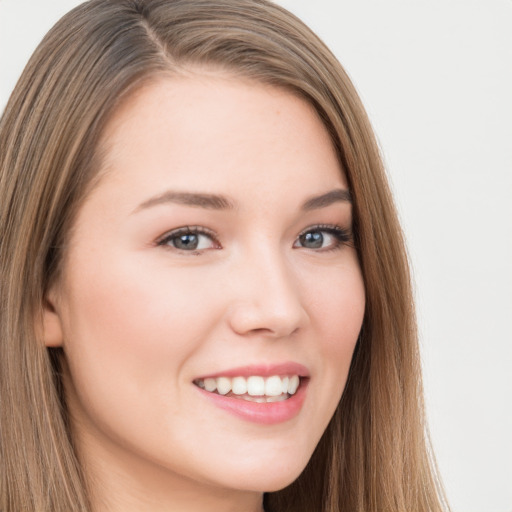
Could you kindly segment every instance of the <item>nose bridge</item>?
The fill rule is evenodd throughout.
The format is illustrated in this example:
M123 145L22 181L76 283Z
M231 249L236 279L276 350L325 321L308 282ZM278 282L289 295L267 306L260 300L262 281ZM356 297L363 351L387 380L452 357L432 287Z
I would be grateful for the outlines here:
M277 244L267 242L240 255L237 265L235 294L232 298L233 302L232 326L234 330L240 333L255 331L278 337L286 336L291 334L304 324L307 315L302 302L299 289L294 278L294 274L285 253Z

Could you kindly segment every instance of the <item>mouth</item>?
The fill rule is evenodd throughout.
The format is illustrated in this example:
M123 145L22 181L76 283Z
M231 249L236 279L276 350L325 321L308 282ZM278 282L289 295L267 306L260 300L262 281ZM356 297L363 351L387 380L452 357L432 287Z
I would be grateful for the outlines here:
M222 376L196 379L194 383L197 387L210 393L249 402L262 403L270 403L286 401L296 394L299 389L304 382L305 378L295 374L289 374L287 375L273 375L264 377L259 375L243 376Z
M224 370L215 374L205 375L193 380L195 386L207 403L233 414L242 420L257 424L267 425L286 424L299 414L305 402L310 379L310 374L308 368L295 362L285 362L280 364L257 364Z

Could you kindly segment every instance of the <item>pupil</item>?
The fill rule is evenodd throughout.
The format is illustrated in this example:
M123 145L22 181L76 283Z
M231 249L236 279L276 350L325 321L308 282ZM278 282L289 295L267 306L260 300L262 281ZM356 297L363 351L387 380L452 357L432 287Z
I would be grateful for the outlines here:
M186 234L178 237L174 242L175 247L179 249L184 249L193 250L197 248L198 244L198 236L194 234Z
M304 247L313 248L321 248L323 244L323 236L321 232L310 232L304 234L301 238L301 242Z

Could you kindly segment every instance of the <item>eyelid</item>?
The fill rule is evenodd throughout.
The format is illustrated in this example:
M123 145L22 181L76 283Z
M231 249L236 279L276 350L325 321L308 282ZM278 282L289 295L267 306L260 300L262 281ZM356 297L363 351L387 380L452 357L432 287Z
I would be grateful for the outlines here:
M300 232L298 236L302 236L302 235L311 231L323 231L343 233L347 234L351 233L351 229L342 226L337 224L315 224L310 226L309 226L304 229Z
M179 252L185 252L198 254L203 251L213 249L220 249L222 247L215 232L202 226L182 226L168 231L155 240L155 245L169 248ZM325 232L335 237L338 242L331 247L313 249L317 252L333 250L337 249L344 245L350 244L352 240L352 232L351 228L345 228L335 224L319 224L310 226L300 232L294 243L294 248L301 248L304 246L297 246L296 243L301 237L309 232ZM215 247L204 249L185 251L167 244L170 239L186 234L202 235L210 238Z
M295 244L302 236L310 232L325 232L335 237L337 242L334 246L316 249L312 249L317 252L325 252L338 249L343 246L351 245L353 239L353 235L351 227L345 227L335 224L319 224L315 225L309 226L300 232L293 247L301 248L303 246L296 246Z
M182 226L168 231L156 239L155 244L157 246L168 247L172 248L171 246L167 246L166 242L175 237L186 234L204 235L210 238L215 246L214 249L220 249L221 247L215 232L209 229L202 226ZM206 249L200 249L196 251L181 251L184 252L191 252L191 253L204 251ZM180 249L174 248L175 251L180 251Z

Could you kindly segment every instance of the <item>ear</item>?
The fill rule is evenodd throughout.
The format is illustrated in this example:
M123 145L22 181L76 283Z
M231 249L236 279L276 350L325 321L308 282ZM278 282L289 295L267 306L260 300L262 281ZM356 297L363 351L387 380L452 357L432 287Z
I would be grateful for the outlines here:
M63 342L63 330L60 316L55 305L56 305L55 294L51 292L45 297L43 305L43 338L46 347L61 347Z

